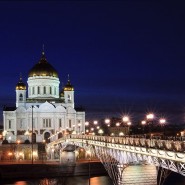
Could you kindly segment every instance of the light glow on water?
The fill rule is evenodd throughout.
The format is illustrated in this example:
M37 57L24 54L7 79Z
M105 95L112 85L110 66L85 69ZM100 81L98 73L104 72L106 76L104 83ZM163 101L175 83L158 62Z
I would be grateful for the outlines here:
M27 182L23 181L18 181L14 184L17 185L27 185Z
M126 185L136 184L139 185L157 185L157 171L155 166L153 165L131 165L133 166L128 166L123 172L123 184Z
M151 165L131 165L126 168L123 172L123 184L126 185L135 185L133 184L142 185L157 185L157 171L155 166ZM0 180L0 185L89 185L89 180L88 176L78 176L74 177L70 177L50 178L36 179L22 180L14 181L9 179L9 180L2 182ZM109 177L105 176L101 176L97 177L91 177L90 181L90 185L113 185L113 183ZM179 174L174 173L174 176L171 176L168 181L168 178L166 183L163 184L167 185L184 185L185 183L185 178Z

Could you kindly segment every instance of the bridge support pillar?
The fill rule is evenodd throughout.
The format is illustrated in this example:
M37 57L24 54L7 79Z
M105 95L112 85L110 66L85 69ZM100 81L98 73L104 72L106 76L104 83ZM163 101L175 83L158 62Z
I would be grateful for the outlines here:
M117 155L117 159L115 159L112 154L110 150L110 149L98 147L95 147L95 150L98 157L104 166L109 176L112 180L114 184L115 185L123 185L123 171L126 167L127 165L120 163L119 159L118 158L121 156L116 153L115 154Z
M157 185L163 185L166 179L171 172L172 171L165 168L159 167L157 167Z
M117 165L118 171L118 185L123 185L123 172L126 167L127 166L119 164Z

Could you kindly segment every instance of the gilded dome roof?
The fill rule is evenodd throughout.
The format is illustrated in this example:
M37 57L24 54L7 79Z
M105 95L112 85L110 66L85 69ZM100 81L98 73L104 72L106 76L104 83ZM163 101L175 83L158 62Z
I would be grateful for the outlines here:
M29 77L40 76L46 76L57 77L58 79L58 74L57 72L52 65L47 62L44 52L42 52L42 54L41 58L39 62L33 66L33 68L29 71L29 75L28 75Z
M64 91L74 91L74 88L71 83L69 79L69 78L68 76L68 81L66 85L64 87Z
M23 83L22 78L21 76L20 79L16 86L16 90L26 90L26 85Z

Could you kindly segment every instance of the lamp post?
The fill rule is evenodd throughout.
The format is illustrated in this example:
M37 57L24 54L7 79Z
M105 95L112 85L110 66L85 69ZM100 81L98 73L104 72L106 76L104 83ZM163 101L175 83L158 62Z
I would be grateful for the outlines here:
M90 185L90 181L91 173L90 163L91 157L91 151L89 149L87 152L88 161L89 167L89 174L88 185Z
M98 134L100 134L102 136L104 132L102 129L99 129Z
M85 123L85 134L89 134L89 122L87 120Z
M125 117L124 115L122 119L124 123L128 125L128 134L130 137L130 126L131 124L129 116L126 115Z
M159 119L159 124L160 122L161 127L163 127L163 137L165 140L165 126L166 120L164 118L160 118L162 119Z
M93 127L89 130L93 133L94 129Z
M146 121L144 119L142 122L141 120L142 128L142 132L144 136L144 128L146 124Z
M95 120L93 123L95 124L93 125L97 125L98 123L99 122Z
M151 125L153 118L154 120L154 114L152 113L150 113L146 115L146 119L148 120L149 130L149 137L151 140L151 127L150 123Z
M120 123L118 122L117 121L116 126L118 129L117 128L115 134L119 136L120 127Z
M122 121L126 123L129 122L129 120L130 120L128 116L123 116L122 120L124 120Z
M110 123L110 119L105 119L105 123L108 124Z
M87 120L85 123L85 126L89 126L89 122Z
M32 136L31 140L32 146L32 165L33 163L33 110L34 106L32 104L31 108L32 106L32 135L30 136Z
M109 128L110 126L110 119L105 119L105 123Z
M20 140L17 140L17 158L19 162L19 152L20 154L19 149Z
M130 138L130 130L131 122L127 122L128 128L128 134Z
M124 136L124 134L125 133L121 132L120 131L119 136Z

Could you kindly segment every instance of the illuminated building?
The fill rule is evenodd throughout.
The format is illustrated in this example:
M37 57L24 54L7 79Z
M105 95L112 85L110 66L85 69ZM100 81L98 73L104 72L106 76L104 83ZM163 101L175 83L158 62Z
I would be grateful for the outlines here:
M60 91L59 86L60 82L57 71L47 62L44 51L38 63L34 65L32 69L29 72L27 83L29 88L27 88L21 77L16 87L16 107L4 107L3 114L4 132L4 136L10 143L15 142L19 139L22 143L26 140L31 140L31 134L33 129L33 138L34 142L49 141L48 137L52 140L57 139L67 132L77 132L80 130L80 132L85 132L85 113L83 109L75 108L74 93L74 88L71 84L69 77L66 85ZM81 124L80 128L78 126L79 122ZM50 136L55 135L55 138Z

